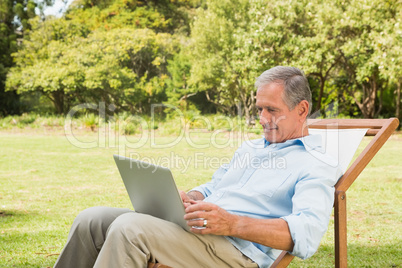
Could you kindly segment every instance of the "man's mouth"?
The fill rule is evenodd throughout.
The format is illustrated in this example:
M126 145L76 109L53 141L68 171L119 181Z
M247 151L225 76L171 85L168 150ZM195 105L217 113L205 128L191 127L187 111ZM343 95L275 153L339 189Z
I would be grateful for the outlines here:
M266 132L273 131L279 129L276 127L271 127L263 126L263 130Z

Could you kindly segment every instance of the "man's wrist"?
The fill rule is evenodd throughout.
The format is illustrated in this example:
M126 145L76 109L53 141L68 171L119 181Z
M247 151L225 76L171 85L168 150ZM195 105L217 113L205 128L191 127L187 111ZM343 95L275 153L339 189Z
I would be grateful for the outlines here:
M205 198L203 194L200 192L196 190L192 190L188 192L187 191L187 196L191 199L196 201L199 200L203 200Z

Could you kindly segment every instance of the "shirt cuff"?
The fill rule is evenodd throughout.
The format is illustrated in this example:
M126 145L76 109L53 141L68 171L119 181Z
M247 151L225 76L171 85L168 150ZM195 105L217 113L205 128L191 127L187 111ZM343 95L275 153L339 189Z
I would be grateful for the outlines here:
M312 256L317 250L320 243L322 237L326 230L319 230L323 229L318 226L312 226L306 223L309 221L305 215L290 215L281 218L286 221L288 225L294 245L293 250L289 253L302 259L306 259Z

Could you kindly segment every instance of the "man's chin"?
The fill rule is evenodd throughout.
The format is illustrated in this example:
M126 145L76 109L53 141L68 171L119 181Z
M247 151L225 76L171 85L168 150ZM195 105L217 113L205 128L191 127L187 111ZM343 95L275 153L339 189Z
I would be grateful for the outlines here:
M266 140L270 143L277 143L281 142L280 138L274 133L273 133L270 131L269 133L265 133L264 136Z

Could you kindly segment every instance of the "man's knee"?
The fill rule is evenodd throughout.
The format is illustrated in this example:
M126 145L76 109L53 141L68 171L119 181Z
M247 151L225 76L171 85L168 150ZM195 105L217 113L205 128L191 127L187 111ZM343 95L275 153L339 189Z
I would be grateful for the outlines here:
M73 223L73 226L85 227L89 227L94 223L101 222L104 214L103 210L105 209L102 207L92 207L84 210L78 214Z
M127 213L119 216L115 220L110 226L107 232L107 236L126 236L126 239L133 241L137 240L141 240L143 238L148 240L153 236L156 230L151 226L155 226L155 222L160 220L149 215L138 213L132 212L134 213Z
M72 230L82 232L88 232L92 235L100 235L104 236L111 223L119 216L126 213L131 211L127 209L114 208L104 207L92 207L82 211L82 212L77 215L72 226Z
M139 230L146 226L148 222L147 219L151 216L147 215L133 212L134 213L128 213L121 215L115 219L109 228L108 233L119 231L123 231L123 232L135 230Z

